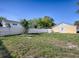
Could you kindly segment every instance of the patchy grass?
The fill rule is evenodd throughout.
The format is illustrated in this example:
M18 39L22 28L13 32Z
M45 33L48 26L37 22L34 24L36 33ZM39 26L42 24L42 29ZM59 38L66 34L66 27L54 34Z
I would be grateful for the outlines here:
M38 34L36 35L32 34L28 34L18 35L12 36L0 37L1 42L2 41L6 48L9 52L12 57L27 57L32 58L30 57L34 58L33 57L37 58L40 57L38 58L45 57L49 57L47 58L52 57L63 57L61 58L70 57L79 57L79 34L65 34L55 33L47 34L49 33L46 33L42 34Z

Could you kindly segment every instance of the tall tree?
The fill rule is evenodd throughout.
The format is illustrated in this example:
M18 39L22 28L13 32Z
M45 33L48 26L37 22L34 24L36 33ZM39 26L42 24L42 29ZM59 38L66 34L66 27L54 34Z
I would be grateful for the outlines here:
M74 25L76 25L78 30L79 28L79 20L77 21L75 21Z
M74 25L79 25L79 20L77 21L75 21Z
M44 16L43 18L40 18L39 23L43 28L51 28L49 27L54 26L55 22L54 24L54 19L48 16Z
M29 23L29 27L32 28L50 28L50 27L55 25L54 20L54 19L48 16L45 16L41 18L35 18L28 21Z
M1 16L0 17L0 21L5 20L6 20L6 18Z
M78 15L79 13L79 0L76 2L76 4L78 8L76 12ZM75 21L74 24L75 25L77 26L77 29L79 29L79 20L77 21Z
M78 15L79 13L79 0L76 4L78 7L78 8L76 12Z
M22 19L20 22L25 29L28 29L28 21L26 19Z
M35 19L32 19L28 21L29 23L29 27L32 28L37 28L38 26L38 19L34 18Z
M6 20L6 18L1 16L0 17L0 27L2 27L3 26L1 22L3 21L1 20Z

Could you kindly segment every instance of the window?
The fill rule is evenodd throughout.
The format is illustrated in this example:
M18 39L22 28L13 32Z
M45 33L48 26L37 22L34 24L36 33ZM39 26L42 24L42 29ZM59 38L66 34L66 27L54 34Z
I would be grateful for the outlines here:
M16 25L18 24L14 24L12 25Z

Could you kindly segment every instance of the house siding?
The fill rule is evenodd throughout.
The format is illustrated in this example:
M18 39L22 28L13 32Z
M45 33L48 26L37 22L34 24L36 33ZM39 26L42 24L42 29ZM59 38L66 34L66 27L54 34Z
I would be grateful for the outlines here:
M24 33L25 29L21 27L17 28L19 27L15 28L10 28L4 27L0 27L0 36L9 35L20 34Z
M0 36L8 35L19 34L24 33L25 32L25 28L18 22L16 22L12 21L14 22L10 21L12 22L6 21L3 20L2 23L3 27L0 27ZM11 27L7 27L7 25L5 24L9 23ZM17 24L18 25L13 25L13 24Z
M66 33L76 33L77 29L76 31L76 26L72 25L64 24L60 24L60 25L53 27L52 30L53 32ZM63 29L62 30L62 28L63 28Z

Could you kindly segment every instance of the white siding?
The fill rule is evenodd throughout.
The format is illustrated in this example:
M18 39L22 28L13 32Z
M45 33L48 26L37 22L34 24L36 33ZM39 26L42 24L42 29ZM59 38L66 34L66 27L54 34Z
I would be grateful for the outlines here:
M26 32L25 31L24 27L18 22L8 22L3 20L2 22L3 26L4 27L0 27L0 36L8 35L19 34ZM9 23L11 27L10 28L6 26L8 25L5 24ZM18 25L13 25L13 24L17 24Z
M23 33L25 30L23 27L19 27L15 28L17 27L13 28L1 27L0 28L0 36L8 35L19 34Z

